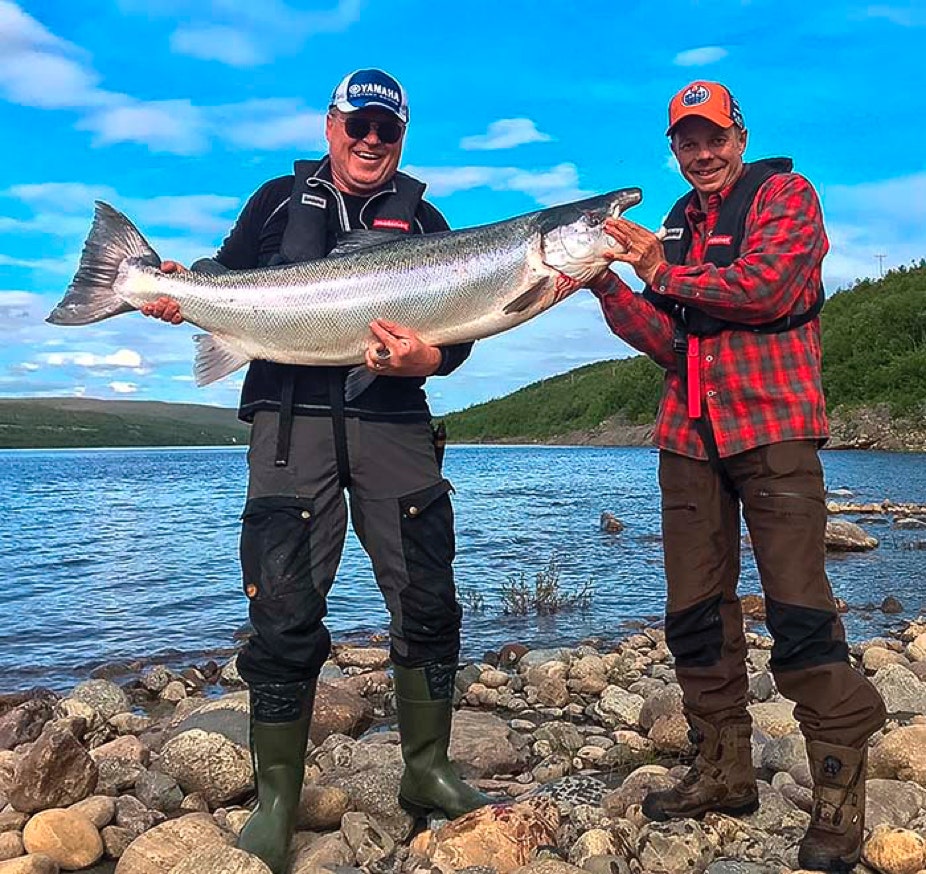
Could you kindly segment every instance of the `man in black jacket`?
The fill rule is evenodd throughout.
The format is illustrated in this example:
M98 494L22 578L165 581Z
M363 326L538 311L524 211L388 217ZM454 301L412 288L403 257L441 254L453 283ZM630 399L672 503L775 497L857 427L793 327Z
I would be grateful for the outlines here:
M472 343L437 348L424 343L412 328L375 320L364 369L284 365L258 360L250 363L238 415L251 423L248 492L241 537L243 581L254 633L239 655L238 666L251 691L251 736L259 804L240 835L239 846L261 857L275 873L284 870L302 783L304 758L317 679L331 646L325 625L326 599L340 560L347 525L346 490L353 527L369 556L391 616L391 650L404 768L399 801L414 815L438 810L452 818L493 801L459 779L448 763L453 686L460 646L461 609L456 599L452 568L455 547L449 482L440 475L423 383L428 376L449 374L468 356ZM213 260L232 271L325 258L343 233L359 229L394 234L432 233L449 228L441 214L422 197L426 185L398 170L408 118L407 97L400 83L380 69L363 69L347 75L332 95L325 125L329 154L320 160L295 162L295 174L268 181L250 199ZM142 311L175 324L182 320L175 302L163 298ZM373 381L356 396L345 388L360 376ZM184 268L166 261L168 271Z

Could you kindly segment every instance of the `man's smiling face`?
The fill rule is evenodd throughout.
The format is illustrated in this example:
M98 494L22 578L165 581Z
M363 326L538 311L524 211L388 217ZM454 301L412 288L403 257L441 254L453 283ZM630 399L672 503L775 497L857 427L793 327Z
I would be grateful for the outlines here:
M743 155L746 145L747 133L734 125L724 128L704 118L689 115L678 123L672 133L671 148L677 159L682 174L692 185L704 201L708 195L724 190L738 178L743 168Z
M396 172L399 163L404 142L404 127L394 114L385 109L371 107L359 110L348 115L336 109L330 109L326 122L326 132L333 180L338 189L349 194L367 194L377 190L386 184ZM379 136L377 124L400 125L402 133L396 142L386 144ZM375 123L369 126L366 134L359 139L350 136L345 126L347 119Z

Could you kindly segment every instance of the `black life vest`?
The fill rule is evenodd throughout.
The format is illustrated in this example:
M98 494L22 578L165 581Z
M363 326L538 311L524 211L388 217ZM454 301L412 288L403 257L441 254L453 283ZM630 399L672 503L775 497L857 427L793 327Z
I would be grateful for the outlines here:
M730 265L739 256L744 237L747 217L760 188L772 175L792 172L793 162L788 158L771 158L747 164L743 173L721 205L717 222L705 251L704 261L722 268ZM822 283L817 298L812 306L804 312L788 314L778 319L763 324L747 324L717 318L688 303L684 303L658 293L648 286L643 290L643 296L656 307L672 316L685 333L700 336L711 336L725 330L738 330L766 334L780 333L805 325L818 316L825 299ZM662 246L669 264L683 265L691 246L692 234L685 211L696 193L690 192L675 202L664 223L666 233Z
M282 209L287 209L287 220L278 255L271 258L270 265L298 263L326 257L335 246L340 233L352 230L342 195L327 177L328 157L318 160L296 161L294 185L288 201L280 204L267 218L267 222ZM258 410L294 410L296 414L319 414L330 408L333 383L344 380L349 367L331 367L286 365L264 360L252 360L244 381L239 408L239 417L249 422ZM415 217L425 190L425 184L401 172L397 172L388 186L370 196L359 213L364 230L373 230L402 235L422 232ZM420 387L423 380L410 379L405 386L401 380L380 380L364 395L363 403L378 413L408 413L409 405L426 413L426 402Z
M293 190L289 200L287 222L281 245L279 263L294 264L326 257L335 245L339 234L356 228L351 228L342 196L332 182L319 176L319 170L328 163L328 159L312 161L296 161L294 165L295 180ZM401 172L396 172L389 185L370 196L360 211L361 229L401 235L415 232L415 216L425 190L425 184Z

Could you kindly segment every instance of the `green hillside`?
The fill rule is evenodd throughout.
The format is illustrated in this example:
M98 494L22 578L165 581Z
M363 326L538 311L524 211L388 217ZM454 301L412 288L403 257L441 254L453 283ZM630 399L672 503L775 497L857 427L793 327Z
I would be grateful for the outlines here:
M926 416L926 261L917 266L890 271L882 280L859 282L854 288L832 294L821 315L824 344L824 385L830 409L845 414L859 408L885 406L895 415L920 420ZM593 364L535 383L502 398L468 408L446 417L449 436L459 442L542 441L599 427L609 420L623 425L653 422L661 393L662 371L647 358L639 357Z
M616 414L623 424L643 424L653 421L657 409L664 372L643 355L633 358L595 363L530 385L503 398L474 406L445 417L449 436L456 442L540 441L569 432L594 428Z
M208 406L138 401L108 401L74 398L0 399L0 448L28 448L205 445L232 445L247 443L247 426L237 420L235 410Z
M926 260L916 267L891 271L880 281L862 281L850 290L837 292L829 298L821 315L824 356L824 386L830 407L888 404L895 415L925 415L926 403Z

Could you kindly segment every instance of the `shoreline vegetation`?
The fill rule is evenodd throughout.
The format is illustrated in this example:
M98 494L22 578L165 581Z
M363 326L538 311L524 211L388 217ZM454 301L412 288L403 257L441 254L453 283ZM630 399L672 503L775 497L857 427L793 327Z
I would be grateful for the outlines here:
M486 791L506 793L514 802L479 810L452 822L432 819L423 830L396 803L401 766L388 650L378 641L336 644L321 674L289 873L348 871L384 874L444 874L465 869L488 874L572 874L603 871L663 874L786 874L797 869L796 851L813 803L805 744L790 703L779 695L769 665L772 640L747 612L749 710L753 720L753 761L760 784L760 809L743 818L709 814L700 821L649 822L639 806L646 791L672 786L693 756L671 657L660 626L640 623L612 641L592 638L569 646L532 649L512 640L458 670L451 756L465 777ZM0 696L0 869L21 872L91 871L95 874L265 874L267 870L232 846L254 803L252 763L247 747L247 696L232 654L176 669L163 663L103 666L63 695L43 688ZM889 723L871 739L864 863L875 872L920 871L926 864L926 617L917 617L878 637L851 644L852 663L872 679L887 704Z
M913 452L926 452L926 260L916 266L891 270L882 280L861 280L853 288L831 294L821 315L824 354L823 378L833 433L828 449L867 449ZM662 370L643 355L586 365L527 386L506 396L444 415L450 442L476 444L649 446L663 379ZM77 448L143 446L231 446L248 444L248 426L238 421L234 409L188 404L80 398L0 399L0 448Z

